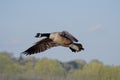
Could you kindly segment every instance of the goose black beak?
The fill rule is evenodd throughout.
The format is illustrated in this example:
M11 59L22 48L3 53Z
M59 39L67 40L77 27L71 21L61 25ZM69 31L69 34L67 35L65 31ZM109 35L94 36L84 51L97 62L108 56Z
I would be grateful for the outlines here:
M40 37L40 33L38 33L34 36L37 38Z

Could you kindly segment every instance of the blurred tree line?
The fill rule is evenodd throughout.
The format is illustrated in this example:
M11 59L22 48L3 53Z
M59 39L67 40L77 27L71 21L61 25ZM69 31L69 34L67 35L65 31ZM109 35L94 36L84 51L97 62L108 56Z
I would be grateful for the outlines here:
M64 62L64 63L59 61L46 58L38 59L37 59L34 57L29 57L24 58L21 56L18 58L14 58L11 54L3 52L1 52L0 55L0 80L120 80L120 66L111 66L105 65L101 62L97 60L94 60L89 63L85 63L87 62L83 60L76 60L68 62Z

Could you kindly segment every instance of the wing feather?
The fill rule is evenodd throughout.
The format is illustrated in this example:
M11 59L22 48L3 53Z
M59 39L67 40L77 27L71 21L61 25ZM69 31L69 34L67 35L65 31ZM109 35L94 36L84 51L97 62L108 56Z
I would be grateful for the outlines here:
M33 45L33 46L29 48L25 51L23 53L27 55L36 54L34 53L42 52L52 47L59 46L57 44L52 41L52 40L48 38L45 38L35 43L35 45Z
M63 31L64 36L68 38L73 41L78 42L78 41L73 35L66 31Z

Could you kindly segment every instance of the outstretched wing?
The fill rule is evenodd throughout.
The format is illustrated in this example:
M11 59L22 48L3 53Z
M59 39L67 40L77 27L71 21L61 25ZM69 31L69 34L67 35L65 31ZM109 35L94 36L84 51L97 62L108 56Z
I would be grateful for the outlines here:
M27 55L36 54L34 53L42 52L52 47L59 46L57 44L52 41L52 40L48 38L45 38L37 42L36 43L36 44L29 48L25 51L23 53Z
M73 35L66 31L61 32L65 35L64 36L68 38L73 41L78 42L78 41Z

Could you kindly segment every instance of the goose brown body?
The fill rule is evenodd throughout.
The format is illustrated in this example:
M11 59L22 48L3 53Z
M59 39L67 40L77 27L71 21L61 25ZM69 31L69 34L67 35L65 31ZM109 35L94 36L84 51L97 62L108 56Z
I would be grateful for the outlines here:
M78 42L78 40L68 32L66 31L61 31L63 32L59 32L45 33L39 33L35 36L38 38L41 37L45 37L39 41L34 44L36 45L34 45L23 52L24 54L29 55L36 53L42 52L52 47L61 46L71 48L69 49L73 52L78 52L82 50L83 50L85 49L81 46L83 45L79 43L75 43L73 42Z
M50 39L54 41L52 42L54 42L62 46L66 46L72 43L73 41L66 37L64 35L62 32L54 32L54 34L53 32L51 36L50 34Z

